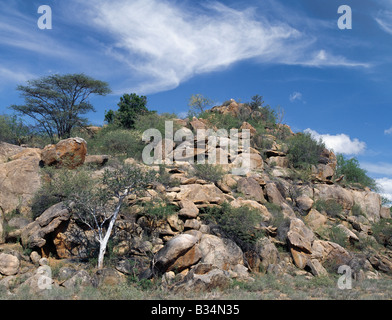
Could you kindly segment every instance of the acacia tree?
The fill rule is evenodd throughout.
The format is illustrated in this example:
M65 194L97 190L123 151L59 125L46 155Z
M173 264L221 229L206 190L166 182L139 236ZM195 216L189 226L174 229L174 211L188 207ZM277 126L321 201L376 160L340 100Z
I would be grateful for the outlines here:
M94 94L103 96L111 92L109 85L105 82L94 79L83 74L74 74L60 75L56 74L34 80L28 81L26 86L20 85L17 87L25 101L25 105L13 105L9 107L21 115L30 117L36 121L37 127L45 132L51 139L53 143L55 135L60 139L70 137L71 132L74 127L83 126L87 124L87 119L80 116L92 111L96 112L89 100L90 96Z
M190 108L189 113L190 116L198 116L204 112L208 106L210 106L214 103L210 98L206 97L201 94L195 94L197 95L192 95L189 100L188 104Z
M112 235L113 228L126 198L133 194L137 195L144 190L154 181L156 172L150 171L144 171L135 166L124 165L111 170L107 169L98 183L89 177L81 178L80 174L74 175L74 183L67 183L70 188L67 192L67 202L69 207L76 216L93 231L99 244L98 265L98 269L102 269L107 246L109 240Z

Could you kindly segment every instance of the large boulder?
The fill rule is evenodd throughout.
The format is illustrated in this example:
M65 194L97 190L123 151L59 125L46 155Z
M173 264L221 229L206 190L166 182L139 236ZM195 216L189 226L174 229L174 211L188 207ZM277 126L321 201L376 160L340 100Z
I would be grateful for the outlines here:
M337 185L320 184L315 186L314 190L314 194L315 200L322 200L326 201L330 200L334 200L340 204L344 209L349 210L352 208L355 203L352 192Z
M63 166L72 169L84 164L87 152L87 144L85 140L81 138L70 138L59 142L55 145L49 145L44 148L42 152L41 160L44 165L49 166Z
M198 240L198 238L190 234L181 234L176 236L166 243L166 245L156 254L155 261L155 267L162 273L168 270L173 264L175 265L176 261L194 247ZM195 249L192 253L192 257L186 257L191 259L196 255L200 255ZM177 267L181 264L177 261ZM182 259L185 260L185 258Z
M31 200L41 185L40 170L40 150L27 148L22 150L18 153L8 157L8 161L4 163L0 163L0 210L5 214L17 209L21 214L28 214L30 211L30 204Z
M21 234L21 239L24 246L28 246L31 248L43 248L47 242L47 235L53 232L65 221L69 220L71 213L68 209L62 202L53 206L48 209L40 216L34 221L29 224L22 229Z
M199 202L203 203L213 203L222 204L226 199L223 192L213 184L202 185L196 184L191 184L187 185L180 185L180 192L175 196L179 200L187 200L195 203Z
M243 194L244 198L254 200L258 202L265 203L266 201L263 194L263 190L259 183L253 178L249 177L250 178L241 178L237 183L237 190L238 192Z
M237 264L243 265L243 252L234 242L229 239L225 238L223 239L219 237L213 235L207 234L203 234L199 244L199 248L201 252L202 257L201 262L213 265L217 267L222 270L230 270L234 268Z
M380 219L381 210L382 206L381 197L379 194L369 191L364 191L352 190L351 193L354 203L360 206L364 214L365 214L369 221L374 222L378 222Z
M10 254L0 253L0 274L7 276L17 275L18 271L19 271L20 263L19 259L15 256Z
M304 222L297 218L291 219L289 230L287 234L287 238L289 243L290 250L295 264L298 268L303 269L306 267L309 257L312 252L312 243L315 238L315 236L312 230L305 226Z

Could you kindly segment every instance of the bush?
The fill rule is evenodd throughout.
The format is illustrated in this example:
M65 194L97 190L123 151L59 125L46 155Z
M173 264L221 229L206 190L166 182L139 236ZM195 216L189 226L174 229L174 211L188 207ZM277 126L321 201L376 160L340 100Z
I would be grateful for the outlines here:
M11 144L15 144L19 145L25 143L29 140L29 136L31 135L31 131L29 127L25 125L19 117L15 116L4 115L0 115L0 140Z
M231 205L225 202L221 207L211 207L207 208L206 213L203 215L205 220L217 224L227 237L235 242L245 251L247 251L255 245L257 241L264 236L263 232L257 229L257 227L261 220L260 213L258 210L245 206L246 207L234 208Z
M141 215L147 218L147 224L145 225L149 234L152 235L158 227L161 220L165 220L170 216L176 213L176 209L175 206L168 203L161 199L157 198L143 204L143 209Z
M42 169L42 185L33 198L31 207L33 216L34 219L40 216L45 210L58 203L68 200L72 190L80 188L81 190L91 183L91 180L86 170L82 168L73 170L63 169L55 169L51 167Z
M195 164L194 167L194 173L197 178L216 183L223 178L224 174L225 174L222 168L223 167L219 165L207 164L209 163L205 164Z
M177 117L173 114L165 114L159 115L154 112L148 112L150 113L138 115L133 128L141 134L149 129L156 129L162 134L162 138L165 139L165 121L172 121ZM181 127L174 123L173 127L174 133Z
M96 140L99 144L99 149L102 153L115 156L121 156L132 157L138 160L142 159L142 153L144 148L144 144L142 143L141 136L138 132L129 130L118 130L110 131L105 134L97 138L100 140Z
M355 216L362 216L366 217L366 216L362 209L360 205L356 204L355 203L351 210L352 215Z
M314 205L315 209L320 212L324 212L328 215L332 217L336 217L340 215L343 211L343 207L333 199L329 199L331 200L317 200Z
M373 232L373 235L378 243L384 246L392 246L392 219L381 219L380 221L374 224L373 224L372 228Z
M207 120L211 125L211 127L215 126L219 129L225 129L230 135L230 130L233 129L238 129L242 126L242 121L238 118L230 114L220 114L216 112L204 112L199 115L199 118Z
M377 191L377 186L376 181L368 176L366 170L360 168L359 162L356 158L346 159L343 155L339 154L337 157L337 163L336 176L344 175L344 181L350 185L358 185L364 187L368 187L373 190Z
M317 165L320 155L325 148L324 142L314 140L310 133L299 133L292 137L287 140L288 150L287 155L291 164L295 168L306 169L313 165Z

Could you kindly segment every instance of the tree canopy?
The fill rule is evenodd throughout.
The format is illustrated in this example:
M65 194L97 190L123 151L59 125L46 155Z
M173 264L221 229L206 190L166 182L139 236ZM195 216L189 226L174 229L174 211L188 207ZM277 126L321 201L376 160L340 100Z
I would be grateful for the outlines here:
M120 98L120 102L118 104L119 109L117 111L109 110L105 115L105 121L109 124L114 124L127 129L134 129L136 119L139 115L148 114L149 112L146 106L147 104L147 96L139 96L134 93L130 94L125 94Z
M74 127L83 126L87 124L87 119L80 116L95 110L89 99L92 94L103 96L111 92L109 85L105 82L97 80L83 74L70 74L62 75L56 74L28 81L26 86L20 85L17 87L25 101L25 105L12 105L10 108L14 110L22 116L27 116L35 120L37 128L48 134L53 141L56 136L60 139L70 137L71 132Z

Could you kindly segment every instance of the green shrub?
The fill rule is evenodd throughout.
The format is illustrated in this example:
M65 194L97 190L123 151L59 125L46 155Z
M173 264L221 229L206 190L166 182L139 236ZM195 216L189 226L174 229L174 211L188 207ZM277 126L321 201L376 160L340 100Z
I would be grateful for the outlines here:
M14 115L13 116L7 115L0 115L0 142L3 141L11 144L15 144L19 145L25 143L27 143L30 139L31 131L29 127L24 124L22 120L18 117Z
M312 165L317 165L320 155L325 148L324 142L314 140L310 133L298 133L287 140L288 150L287 155L292 166L295 168L307 169Z
M339 203L332 199L328 199L330 200L317 200L314 205L315 209L320 212L324 212L328 215L332 217L336 217L340 215L343 211L343 208Z
M148 112L150 113L140 115L136 117L136 120L134 125L134 129L142 134L144 132L149 129L156 129L161 133L163 140L165 137L165 121L173 121L177 116L173 114L163 114L159 115L154 112ZM175 133L181 127L173 123L173 132Z
M372 228L374 237L378 243L384 246L392 246L392 219L381 219L380 221L374 224L373 224Z
M85 168L80 168L73 170L63 169L55 169L51 167L42 168L41 178L42 182L40 189L36 193L33 198L31 207L34 220L46 210L52 206L63 201L69 200L69 196L75 188L81 190L92 182Z
M245 251L247 251L255 245L258 239L264 237L263 231L257 229L257 227L261 220L260 212L257 210L247 206L238 208L234 208L229 204L225 202L219 207L209 207L204 214L201 215L205 220L217 224L227 237L235 242Z
M122 156L131 157L140 160L142 157L142 153L145 146L141 139L141 134L135 131L119 129L119 130L110 131L103 135L99 136L99 149L102 153L115 156Z
M233 129L238 129L242 126L242 121L238 118L230 114L220 114L216 112L204 112L199 115L199 118L207 120L211 125L216 127L219 129L225 129L230 135L230 130Z
M352 215L355 216L362 216L366 217L366 216L362 209L360 205L356 204L355 203L351 210Z
M176 213L176 207L159 198L157 198L143 204L143 211L139 214L147 218L145 227L147 227L147 231L151 236L155 232L159 225L159 222L166 219L170 216Z
M216 165L205 163L207 164L195 164L194 167L194 173L197 178L201 179L215 183L222 179L225 173L220 165Z
M347 248L349 244L349 241L347 236L345 232L340 228L336 226L333 226L329 231L329 237L332 242L336 243L345 248Z
M337 157L337 163L336 176L340 176L344 175L344 181L350 185L355 185L364 187L368 187L376 191L378 190L376 181L368 176L366 170L360 168L359 162L356 158L346 159L343 155L339 154Z

